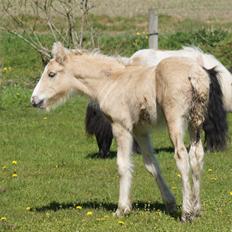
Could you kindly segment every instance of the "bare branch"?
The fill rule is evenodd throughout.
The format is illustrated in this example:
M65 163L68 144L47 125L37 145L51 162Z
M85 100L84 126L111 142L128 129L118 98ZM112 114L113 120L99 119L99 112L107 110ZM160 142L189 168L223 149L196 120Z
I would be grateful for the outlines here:
M21 39L37 51L40 55L46 59L50 58L50 52L48 48L48 42L44 40L42 34L50 34L54 41L60 41L70 48L82 47L84 35L88 26L91 35L90 37L92 44L94 44L93 29L89 27L87 20L89 11L94 7L90 5L88 0L13 0L2 0L2 8L4 20L0 24L0 30L4 30ZM81 13L80 18L80 26L76 25L78 7Z

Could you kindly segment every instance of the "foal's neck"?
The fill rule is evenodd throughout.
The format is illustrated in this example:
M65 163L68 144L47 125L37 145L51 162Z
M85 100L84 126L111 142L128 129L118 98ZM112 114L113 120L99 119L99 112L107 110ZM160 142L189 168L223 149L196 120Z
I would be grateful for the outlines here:
M77 78L80 83L79 88L80 91L87 95L91 98L99 102L102 95L114 82L115 80L116 73L121 71L126 67L116 58L98 54L91 55L87 54L82 55L81 63L76 71ZM75 63L74 68L75 70Z

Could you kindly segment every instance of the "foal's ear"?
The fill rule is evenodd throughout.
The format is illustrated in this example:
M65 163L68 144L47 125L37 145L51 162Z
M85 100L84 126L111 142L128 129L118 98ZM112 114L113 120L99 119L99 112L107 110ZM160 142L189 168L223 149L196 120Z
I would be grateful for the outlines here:
M61 42L56 42L53 44L52 51L52 55L59 64L63 65L64 62L67 57L67 49L63 46Z

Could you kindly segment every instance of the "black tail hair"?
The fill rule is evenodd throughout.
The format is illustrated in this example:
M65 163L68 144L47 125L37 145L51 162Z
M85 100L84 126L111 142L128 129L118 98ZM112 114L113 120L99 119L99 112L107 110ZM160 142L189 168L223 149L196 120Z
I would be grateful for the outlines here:
M113 137L111 124L100 109L98 104L94 102L90 101L87 107L85 119L85 129L88 135L95 135L97 142L99 150L99 153L102 158L105 158L109 153Z
M221 87L217 78L218 74L219 74L215 68L213 68L209 70L205 69L208 74L210 81L209 99L207 113L205 121L203 124L203 129L205 133L205 148L210 151L221 151L225 149L227 145L228 135L228 125L226 116L226 112L223 106L222 94Z
M112 131L112 127L109 121L100 109L99 105L97 103L90 101L87 107L85 119L85 129L87 134L93 136L95 135L97 142L99 150L99 153L102 158L106 158L109 155L110 147L112 143L113 135ZM138 144L134 138L133 147L133 152L140 154L141 152L140 146Z

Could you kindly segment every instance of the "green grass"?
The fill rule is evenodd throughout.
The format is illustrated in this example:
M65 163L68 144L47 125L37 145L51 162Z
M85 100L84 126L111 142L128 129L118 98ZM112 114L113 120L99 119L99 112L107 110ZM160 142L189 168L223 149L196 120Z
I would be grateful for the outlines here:
M85 106L87 101L81 97L76 97L63 106L50 113L45 113L29 107L30 91L21 89L22 95L22 102L15 101L10 103L10 108L3 106L0 112L0 145L1 149L0 192L1 200L0 217L6 217L6 221L0 221L0 231L88 231L186 231L231 231L232 227L231 210L232 197L229 193L232 191L231 184L232 173L231 162L231 145L226 152L207 154L205 158L205 170L203 175L202 198L203 211L202 216L192 223L182 224L179 220L163 213L164 206L157 188L154 184L152 178L144 169L141 156L137 155L133 156L135 167L132 194L134 209L130 216L118 219L113 217L112 213L116 208L118 196L118 178L116 166L116 160L114 156L105 160L97 159L95 155L97 148L95 141L86 137L83 126ZM178 205L181 206L181 184L173 157L173 152L168 152L163 149L171 146L166 131L157 128L154 135L154 146L162 151L157 154L163 173L176 197ZM11 91L7 92L8 98L19 90L12 87ZM85 214L90 211L94 213L91 217ZM17 177L12 177L13 172L17 172ZM74 207L78 205L82 206L81 210ZM17 165L12 164L13 159L17 161ZM126 224L120 225L118 220L122 221ZM111 149L115 152L115 143ZM26 208L31 207L31 212Z
M117 207L118 193L118 178L115 155L116 145L112 145L112 156L104 160L96 158L97 146L95 140L86 137L84 129L84 116L87 99L80 97L75 97L53 112L47 113L32 108L29 101L32 90L42 71L40 57L29 47L19 40L7 34L2 34L0 46L0 61L3 65L2 74L0 81L0 231L35 232L62 231L67 232L98 231L145 231L232 231L232 207L231 184L232 174L231 143L225 152L207 154L205 158L205 165L202 183L202 216L191 223L183 224L177 219L165 214L163 204L158 189L154 184L153 178L145 171L141 156L137 155L133 156L134 164L134 175L132 191L132 197L134 209L130 216L118 219L111 216ZM185 22L186 27L181 31L174 28L181 28L182 22L175 22L173 29L160 37L160 47L167 49L180 47L184 43L190 43L194 41L204 49L214 53L229 66L231 59L231 35L229 31L220 33L219 29L211 31L206 25L206 31L199 27L190 31L186 29L191 22ZM141 18L137 18L136 25L132 19L129 25L137 26L132 34L128 26L123 26L129 19L119 18L114 26L113 19L101 17L98 23L99 31L106 20L109 24L100 30L108 30L99 37L99 45L104 52L111 54L131 55L134 51L147 46L146 35L142 33L144 29ZM157 155L164 176L176 197L179 208L181 211L181 182L174 162L173 153L168 149L171 145L166 130L161 128L155 128L153 138L154 146L159 151ZM162 17L164 29L173 19ZM44 39L51 44L50 38L44 35ZM87 212L92 212L93 216L86 216ZM17 160L17 165L12 164L13 160ZM135 31L139 31L142 35L136 35ZM232 125L232 116L228 120ZM12 177L15 172L18 177ZM75 207L81 206L82 210ZM119 225L119 220L124 223Z

